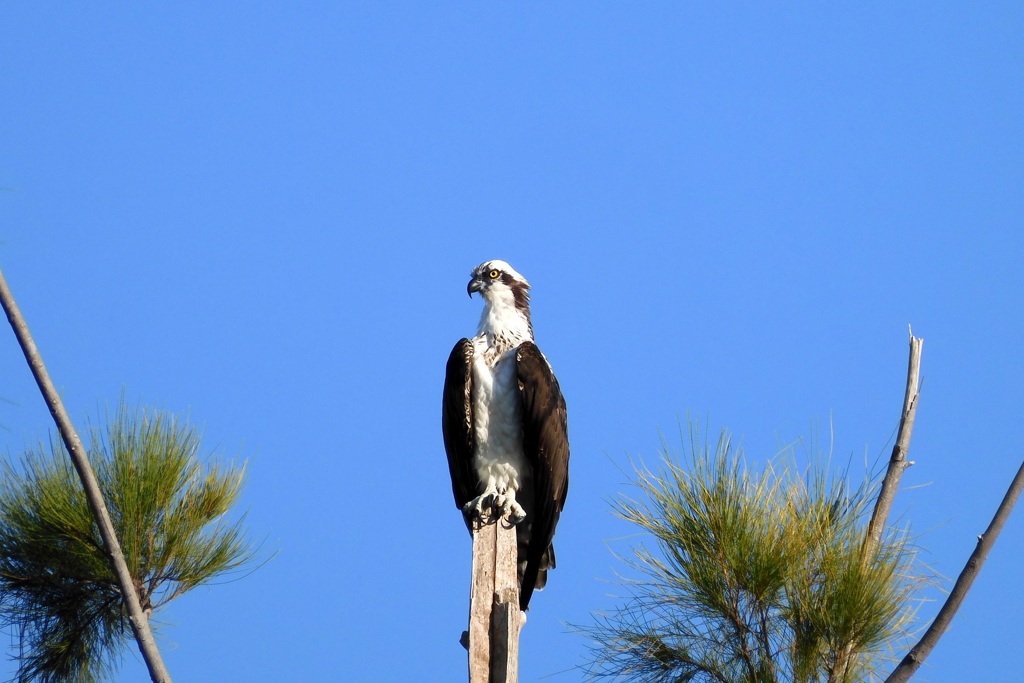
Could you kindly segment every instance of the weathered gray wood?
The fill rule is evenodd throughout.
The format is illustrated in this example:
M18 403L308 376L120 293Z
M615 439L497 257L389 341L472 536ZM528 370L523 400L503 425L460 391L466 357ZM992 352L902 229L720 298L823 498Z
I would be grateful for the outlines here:
M151 632L147 616L142 609L133 579L127 566L96 477L92 469L85 449L48 374L40 354L2 273L0 271L0 300L38 386L49 409L80 478L117 579L133 632L154 683L171 683L170 678Z
M914 337L911 332L907 381L903 408L897 437L868 528L862 551L862 561L867 562L872 561L888 519L903 472L913 463L906 458L908 451L919 399L919 377L923 339Z
M518 643L524 615L519 608L519 591L516 562L517 556L516 529L505 519L498 519L473 532L473 570L468 639L470 683L515 683L518 679Z

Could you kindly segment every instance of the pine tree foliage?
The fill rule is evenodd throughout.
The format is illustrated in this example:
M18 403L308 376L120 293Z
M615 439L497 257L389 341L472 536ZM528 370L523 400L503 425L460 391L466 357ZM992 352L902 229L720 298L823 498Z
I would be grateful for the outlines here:
M583 629L594 640L590 676L632 681L722 683L809 683L829 680L837 658L851 642L858 656L845 681L867 680L878 662L889 657L894 640L904 637L914 612L910 607L913 555L906 533L892 532L885 536L873 562L862 562L861 552L873 491L868 481L852 490L843 478L832 476L819 467L799 476L785 453L758 473L749 470L724 433L713 450L692 433L690 462L686 468L665 453L662 472L637 467L638 499L622 498L616 503L616 513L654 538L653 548L640 544L626 561L639 578L627 582L629 598L616 612L597 616L595 624Z
M102 680L115 669L125 645L133 639L115 578L80 483L60 440L55 437L48 446L25 452L19 467L7 462L0 465L0 620L20 637L18 682L90 682ZM140 411L129 413L122 405L106 430L93 430L89 454L144 609L150 613L189 590L239 568L253 559L253 549L244 537L243 520L229 521L225 515L239 499L245 467L199 462L200 438L196 430L166 414Z

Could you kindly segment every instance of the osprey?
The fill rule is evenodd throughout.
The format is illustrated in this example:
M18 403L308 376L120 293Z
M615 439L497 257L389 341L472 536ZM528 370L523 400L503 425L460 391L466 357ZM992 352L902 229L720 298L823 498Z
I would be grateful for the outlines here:
M484 306L476 337L458 341L447 362L443 401L442 428L455 501L470 529L478 528L494 516L516 524L521 610L527 610L534 589L544 588L548 569L556 567L552 540L567 494L569 450L565 401L549 363L534 342L529 306L529 283L505 261L491 260L475 268L467 288L470 298L475 291L482 295Z

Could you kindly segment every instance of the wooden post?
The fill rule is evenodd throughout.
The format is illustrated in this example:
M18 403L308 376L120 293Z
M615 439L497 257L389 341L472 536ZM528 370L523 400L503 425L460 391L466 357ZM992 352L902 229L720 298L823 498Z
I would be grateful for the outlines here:
M518 650L519 634L525 618L519 607L519 589L517 573L517 544L515 527L504 518L492 521L473 532L473 556L472 587L468 636L469 666L469 683L516 683L518 679Z

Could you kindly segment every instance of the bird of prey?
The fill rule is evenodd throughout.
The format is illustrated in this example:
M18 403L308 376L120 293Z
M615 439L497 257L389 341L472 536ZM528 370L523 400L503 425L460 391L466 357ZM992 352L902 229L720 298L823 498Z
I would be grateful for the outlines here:
M529 306L529 282L506 262L492 259L474 268L467 289L470 296L478 292L485 302L476 336L462 339L454 346L447 363L443 400L442 428L455 501L471 531L498 516L516 525L521 609L527 610L534 589L544 588L548 570L556 566L552 539L567 495L569 451L565 400L549 363L535 344Z

